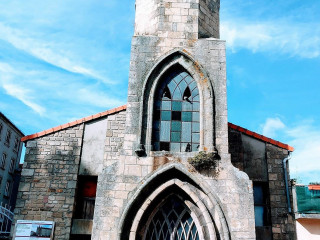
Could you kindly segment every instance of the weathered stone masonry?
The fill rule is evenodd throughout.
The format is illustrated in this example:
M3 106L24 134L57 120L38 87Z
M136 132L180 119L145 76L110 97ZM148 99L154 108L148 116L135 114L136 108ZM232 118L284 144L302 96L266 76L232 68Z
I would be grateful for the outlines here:
M15 211L15 219L24 220L32 220L55 221L55 233L56 239L69 239L71 226L71 220L73 212L74 199L76 188L82 142L83 130L84 125L82 124L77 126L56 132L40 138L27 142L27 147L19 190L17 203Z

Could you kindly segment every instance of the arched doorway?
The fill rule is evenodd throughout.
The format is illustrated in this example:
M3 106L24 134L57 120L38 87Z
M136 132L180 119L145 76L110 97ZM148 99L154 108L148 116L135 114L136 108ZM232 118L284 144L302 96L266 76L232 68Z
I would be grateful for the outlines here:
M170 195L166 200L160 203L148 220L144 234L143 240L200 240L199 235L197 223L198 222L193 219L191 210L188 207L178 196L174 195Z

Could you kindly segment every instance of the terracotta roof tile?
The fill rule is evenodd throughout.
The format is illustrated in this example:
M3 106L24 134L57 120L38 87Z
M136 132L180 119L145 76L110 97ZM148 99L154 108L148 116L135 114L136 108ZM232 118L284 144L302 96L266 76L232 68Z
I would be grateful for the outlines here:
M82 123L90 121L105 116L115 113L119 112L126 109L126 105L125 105L109 110L99 113L86 117L80 119L64 124L57 126L53 128L48 129L37 133L26 136L21 138L22 143L23 142L37 138L45 135L59 131L73 126L78 125Z
M231 123L228 123L228 126L232 129L239 131L249 136L251 136L257 139L259 139L267 143L270 143L274 145L292 152L293 150L294 152L294 148L286 144L282 143L270 138L264 136L257 133L241 127Z

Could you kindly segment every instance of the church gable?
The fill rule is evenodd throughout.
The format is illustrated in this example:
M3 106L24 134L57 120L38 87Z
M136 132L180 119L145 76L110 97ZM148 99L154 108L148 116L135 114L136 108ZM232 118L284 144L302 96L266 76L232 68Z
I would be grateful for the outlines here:
M269 151L273 157L263 162L268 175L266 182L252 185L253 172L261 166L251 158L244 162L252 164L252 168L245 170L239 164L244 143L248 136L243 136L240 128L235 129L227 121L226 73L225 42L219 39L219 0L193 0L183 2L176 0L136 0L136 24L132 44L127 105L26 137L27 151L19 200L17 206L16 219L52 220L56 222L55 239L132 240L171 239L221 240L238 239L259 239L259 227L273 235L273 239L280 239L276 233L288 218L279 219L274 213L265 224L257 219L257 212L268 207L266 202L256 204L254 196L260 190L264 201L286 197L276 193L284 188L272 188L271 184L283 186L287 181L281 178L279 158L288 154L288 149L280 155L268 144L254 142L258 154ZM229 141L228 128L236 131L236 138L243 141L235 143ZM205 167L199 169L192 160L200 162L207 161ZM269 184L273 193L269 197L263 187ZM278 205L272 210L288 212ZM283 200L272 203L282 204ZM237 163L238 169L232 163Z

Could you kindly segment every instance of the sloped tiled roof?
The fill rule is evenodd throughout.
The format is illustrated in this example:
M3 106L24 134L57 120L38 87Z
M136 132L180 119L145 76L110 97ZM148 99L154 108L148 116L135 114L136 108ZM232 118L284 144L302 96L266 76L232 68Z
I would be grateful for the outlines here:
M125 105L115 108L99 113L86 117L61 125L33 134L22 137L21 140L23 142L30 140L46 135L65 129L79 124L93 120L110 115L121 111L126 110L126 105Z
M273 144L274 145L292 152L293 150L294 152L294 148L288 145L270 138L264 136L257 133L241 127L237 125L230 123L228 123L228 126L232 129L236 130L243 133L247 135L263 141L267 143Z
M21 138L21 141L24 142L50 134L70 127L83 123L97 119L116 113L126 110L126 105L124 105L119 107L109 110L96 114L76 120L72 122L61 125L33 134ZM232 129L239 131L247 135L263 141L277 146L284 149L291 151L294 151L294 148L286 144L277 141L246 129L231 123L228 123L228 126Z

